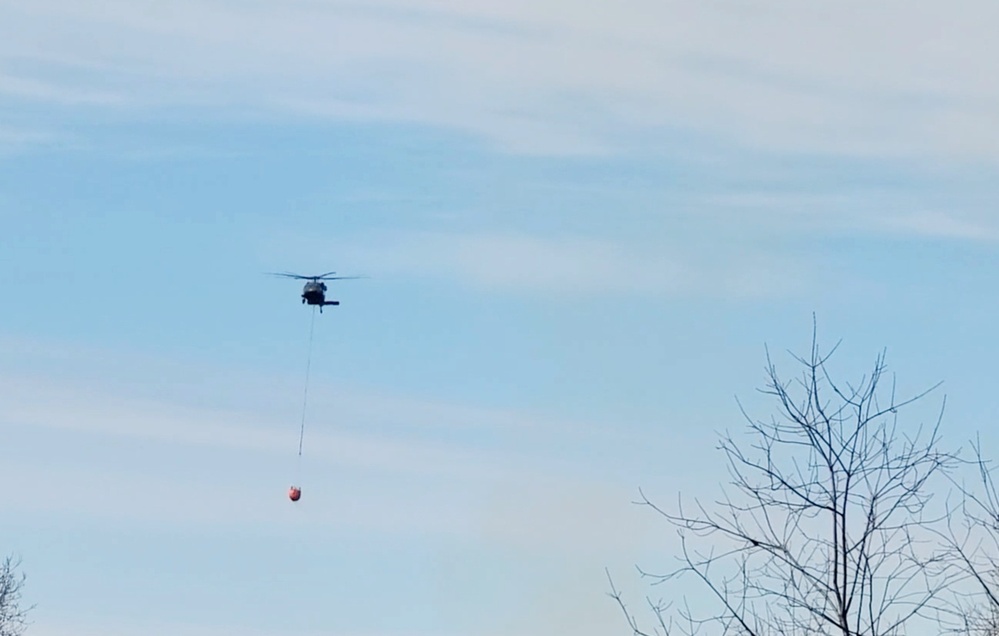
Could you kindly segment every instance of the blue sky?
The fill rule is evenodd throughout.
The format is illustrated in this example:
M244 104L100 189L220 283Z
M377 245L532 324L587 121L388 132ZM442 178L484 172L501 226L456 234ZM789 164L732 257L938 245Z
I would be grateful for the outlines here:
M676 546L672 529L632 503L640 487L662 500L713 493L726 474L714 434L743 425L735 395L765 414L773 406L753 393L763 382L764 349L805 351L815 311L823 343L846 340L836 362L849 379L866 372L882 347L905 392L945 381L947 442L959 445L979 431L991 442L999 253L996 7L979 1L802 6L791 2L447 2L440 0L279 3L191 0L168 3L0 0L0 419L1 551L21 554L36 607L32 636L345 634L353 636L603 634L627 630L606 592L605 566L636 602L646 591L632 567L667 562ZM298 303L299 284L262 275L275 270L369 275L332 286L342 305L317 317L304 461L298 476L296 458L309 311ZM304 498L293 506L284 492L299 477ZM938 401L913 417L933 418Z

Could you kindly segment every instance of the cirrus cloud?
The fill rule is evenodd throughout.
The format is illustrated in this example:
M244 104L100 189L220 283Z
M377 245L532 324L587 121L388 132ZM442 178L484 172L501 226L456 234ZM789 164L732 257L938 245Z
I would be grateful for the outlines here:
M999 48L994 36L999 10L983 0L869 4L853 0L827 5L752 0L687 3L640 1L622 5L599 0L520 2L426 0L365 2L317 1L287 4L184 0L161 6L117 0L99 3L40 0L30 3L0 2L7 33L0 43L0 57L19 86L50 86L17 99L47 100L72 90L81 95L112 95L142 109L180 104L218 110L412 122L473 132L518 152L592 152L655 142L655 131L688 129L769 150L908 156L947 155L953 158L994 161L999 157L999 78L993 71Z

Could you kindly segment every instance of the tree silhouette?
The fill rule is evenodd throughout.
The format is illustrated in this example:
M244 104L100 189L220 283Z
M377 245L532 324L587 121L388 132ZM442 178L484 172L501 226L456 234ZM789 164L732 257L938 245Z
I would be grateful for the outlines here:
M905 633L915 618L946 610L941 597L955 576L951 561L929 541L945 515L931 517L929 481L946 475L957 461L956 455L937 450L941 412L929 430L907 430L898 423L899 412L934 389L905 400L896 400L894 381L889 390L881 386L887 369L883 353L877 357L872 373L856 386L841 386L830 378L827 363L838 346L820 356L814 331L809 357L793 356L804 368L796 382L782 381L767 351L767 387L761 391L776 401L778 414L764 421L748 418L751 443L741 444L728 433L721 438L720 449L726 457L735 493L727 492L712 508L696 501L689 509L680 503L676 512L666 512L642 494L640 503L651 507L677 528L681 547L680 567L661 575L638 570L657 584L690 575L706 591L694 603L714 606L693 611L687 604L673 615L667 605L650 603L657 623L650 630L640 628L611 582L611 596L617 600L635 634L693 634L713 628L712 633L747 635L885 636ZM706 549L695 546L708 540Z
M21 608L22 599L21 592L27 577L22 573L18 575L21 562L8 555L0 565L0 636L22 636L27 626L27 614L31 608Z
M973 583L979 593L975 595L955 591L957 614L962 618L957 633L985 636L999 636L999 550L999 489L995 483L994 468L984 457L980 440L976 440L972 445L974 458L969 462L977 474L977 487L973 488L965 483L954 480L960 496L958 504L949 511L947 529L944 537L962 571Z

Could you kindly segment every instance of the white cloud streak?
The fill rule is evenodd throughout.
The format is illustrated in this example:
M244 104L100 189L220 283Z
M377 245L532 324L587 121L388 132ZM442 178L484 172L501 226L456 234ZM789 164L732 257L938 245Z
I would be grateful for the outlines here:
M225 627L175 621L157 621L153 620L137 621L86 619L78 618L70 622L46 618L30 626L33 636L157 636L169 634L175 636L287 636L288 630L278 630L257 629L249 626ZM445 632L409 632L394 631L390 632L339 632L345 636L450 636ZM323 630L309 631L295 630L295 636L321 636L329 633Z
M887 193L860 195L782 195L776 192L705 197L701 233L670 238L665 231L650 231L646 237L628 241L572 235L543 235L512 232L415 231L356 234L332 242L285 234L272 244L276 260L293 260L300 254L335 252L348 269L362 271L377 278L405 279L413 277L457 283L473 290L564 301L611 297L666 298L705 298L751 301L792 298L824 284L842 284L820 265L826 256L822 251L795 252L794 248L817 236L944 240L985 243L999 241L999 226L990 213L936 210L912 197L895 197Z
M293 507L284 496L294 463L292 438L297 438L297 427L275 426L249 402L243 409L222 409L186 404L178 396L171 400L136 399L110 393L99 387L53 379L0 376L0 420L6 432L8 455L0 467L0 504L5 510L84 517L112 523L152 523L159 526L236 527L272 533L330 532L371 533L387 536L426 534L566 555L631 549L638 535L646 536L639 525L621 518L631 493L602 481L599 466L574 464L571 458L554 456L544 423L535 421L515 437L530 453L513 446L482 446L470 441L468 431L449 440L438 435L369 433L332 430L315 421L310 424L303 471L304 499ZM497 413L476 422L474 411L456 409L472 428L507 427L507 414ZM70 460L41 463L22 459L16 448L42 452L42 443L49 457L66 457ZM395 420L427 416L411 410L407 399L396 403ZM101 449L120 448L110 463ZM363 419L366 408L354 413Z
M808 267L775 253L726 241L722 250L707 248L708 238L685 245L676 240L628 242L578 236L543 236L512 232L439 232L379 233L352 236L332 245L342 262L372 276L406 277L415 275L432 279L455 281L470 288L496 292L531 295L560 300L575 300L597 296L696 297L751 299L781 297L794 293L808 281ZM275 251L288 251L288 257L317 250L300 249L302 245L315 243L312 237L283 238L283 245L274 244Z
M1 58L68 85L80 81L91 93L124 95L136 105L190 104L315 113L337 117L409 121L473 131L519 152L592 152L631 143L641 131L686 127L766 149L888 155L938 155L994 162L999 156L999 76L994 71L999 49L994 33L999 23L999 9L984 0L867 3L853 0L822 6L788 1L637 2L623 5L601 0L518 2L428 0L367 2L236 3L223 0L185 0L162 7L120 0L99 3L50 0L22 3L0 2L6 33L0 40Z
M63 383L34 383L8 377L3 379L0 395L4 404L3 418L9 425L152 441L156 443L246 451L273 455L287 453L298 433L297 424L275 426L272 420L258 416L248 409L226 410L190 406L155 400L140 400L109 396L90 388L82 390ZM511 458L499 452L490 459L484 451L469 452L457 446L413 439L394 441L381 435L332 431L323 417L316 413L310 421L308 453L313 460L349 468L416 476L441 475L466 480L504 475ZM403 410L395 417L406 417Z
M890 216L882 220L881 226L886 232L925 237L945 238L990 243L999 242L999 223L990 219L969 219L942 212L926 211L902 216Z

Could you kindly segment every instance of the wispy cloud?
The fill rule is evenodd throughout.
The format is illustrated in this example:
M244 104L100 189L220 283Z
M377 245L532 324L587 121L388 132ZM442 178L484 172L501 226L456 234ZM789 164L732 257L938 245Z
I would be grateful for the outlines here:
M970 219L942 212L923 211L904 215L894 215L881 219L880 226L888 232L927 237L964 240L978 242L994 242L999 240L999 227L994 220L975 218Z
M452 127L480 134L519 151L571 152L628 146L663 128L690 128L766 149L905 155L940 154L993 161L999 157L999 119L990 114L999 95L999 80L991 70L999 49L993 34L999 15L985 0L878 6L852 1L821 7L792 2L637 2L626 6L603 3L523 2L309 2L277 5L187 0L158 9L119 0L109 3L40 0L31 4L6 2L1 5L9 35L0 45L4 61L43 65L50 73L62 63L88 66L95 95L116 87L138 104L174 103L320 113L336 117L374 117Z
M0 74L0 96L17 98L32 101L42 101L70 105L118 106L127 103L126 98L117 94L101 91L94 91L87 89L76 89L62 85L58 83L48 82L33 78L26 78L8 74Z
M370 233L337 241L334 247L341 260L373 276L420 277L456 282L471 288L568 300L604 295L657 297L688 296L755 299L790 294L806 282L807 269L799 265L790 269L786 256L729 242L722 253L706 248L708 238L685 244L677 240L616 241L579 235L545 236L520 232L475 232L441 231ZM274 249L293 249L314 239L300 237Z
M924 238L986 242L999 239L999 227L992 211L961 190L960 186L955 186L953 194L939 205L932 196L925 199L906 190L866 189L855 192L833 193L824 192L810 193L787 192L777 189L770 191L749 191L703 197L706 216L721 218L735 225L765 227L771 232L791 239L811 235L920 237Z
M246 451L278 456L293 450L298 431L297 422L275 425L273 421L255 414L251 408L231 410L189 405L169 401L131 399L100 392L93 388L81 389L66 383L27 381L13 377L4 377L0 391L4 406L3 420L11 426L149 441L162 444ZM317 414L312 419L308 449L310 461L356 469L418 477L436 475L466 480L497 478L513 468L514 457L501 451L469 450L455 444L416 439L411 435L403 441L384 435L330 430L331 424ZM395 412L397 418L407 417L407 411ZM59 401L50 400L51 395L59 395Z
M0 125L0 153L16 153L44 146L51 146L57 144L66 144L71 138L67 135L50 130L43 129L30 125L20 127L14 126Z
M427 412L412 400L354 399L353 409L337 405L336 419L357 418L348 431L313 418L309 430L301 477L305 480L305 498L293 507L283 495L296 469L297 426L278 425L249 398L242 408L211 406L174 396L170 399L129 398L127 386L111 391L90 380L84 383L34 373L29 377L0 374L0 421L7 432L6 456L0 467L0 500L5 509L89 519L107 523L150 523L163 527L240 528L270 533L311 532L372 533L385 536L425 534L551 554L609 554L630 549L638 538L650 536L638 517L626 518L631 487L615 486L594 462L565 450L561 429L546 430L544 421L519 422L519 431L505 443L497 442L495 432L514 426L509 414L440 405ZM50 463L22 460L19 450L44 443ZM365 418L370 414L399 421L389 428ZM587 436L585 426L576 426L574 446ZM433 424L449 426L453 435L443 435ZM414 430L422 417L431 430ZM486 446L478 435L492 431Z
M195 435L186 442L248 449L268 447L270 439L257 442L239 435L229 436L230 427L283 435L287 432L275 430L275 421L289 426L288 417L294 415L293 427L297 430L303 377L242 369L236 377L229 367L213 362L176 359L65 342L0 335L0 395L8 395L10 408L18 408L46 427L72 427L79 419L84 426L106 427L106 432L118 434L115 423L89 417L86 409L76 411L76 405L106 406L125 422L149 412L182 421L174 439L183 442L186 429ZM382 435L404 440L412 451L424 443L436 444L442 440L466 440L487 432L501 431L512 439L525 435L554 442L567 434L598 439L609 432L596 422L571 421L514 409L491 408L363 386L313 376L309 399L310 421L335 427L335 432L367 440ZM143 436L156 434L156 426L148 432L123 424L121 434ZM44 409L65 409L71 419L44 418ZM58 386L61 405L53 405L46 398ZM184 428L182 422L192 414L199 424Z
M235 626L208 625L181 621L132 620L110 619L103 620L93 617L77 617L72 621L46 617L32 623L31 632L40 636L138 636L144 634L170 634L176 636L287 636L288 629L276 630L261 629L243 625ZM379 632L369 631L347 632L339 631L344 636L451 636L446 632L385 631ZM297 636L320 636L330 633L326 630L306 631L297 628L294 632Z

